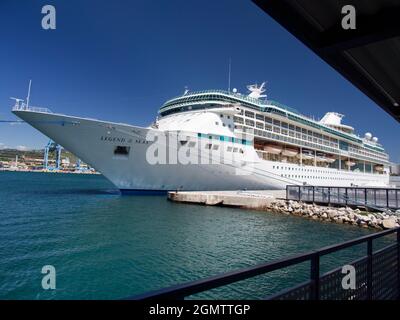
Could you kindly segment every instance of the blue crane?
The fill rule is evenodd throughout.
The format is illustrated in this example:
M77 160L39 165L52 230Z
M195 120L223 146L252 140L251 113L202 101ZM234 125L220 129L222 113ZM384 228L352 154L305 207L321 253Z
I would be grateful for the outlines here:
M61 159L62 147L58 144L51 140L49 140L44 150L44 161L43 166L45 170L59 170L61 166ZM49 165L49 154L55 151L56 153L56 160L55 167Z

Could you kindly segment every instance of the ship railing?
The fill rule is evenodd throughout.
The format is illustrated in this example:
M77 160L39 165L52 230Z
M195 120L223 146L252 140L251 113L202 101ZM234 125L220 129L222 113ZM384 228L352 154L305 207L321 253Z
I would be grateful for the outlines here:
M268 296L264 299L273 300L400 300L400 227L398 227L355 239L294 256L233 271L207 278L174 286L127 298L126 300L152 300L161 299L182 300L188 297L214 289L219 288L258 276L300 265L307 262L309 266L309 277L306 281ZM366 250L365 255L361 258L351 261L344 266L352 266L356 274L356 280L357 284L355 288L348 288L341 285L344 277L343 266L321 274L321 258L338 252L342 250L351 248L358 252L363 244ZM376 239L384 238L388 241L383 248L376 250Z
M287 185L286 190L286 199L289 200L331 205L362 206L379 211L384 211L387 209L391 209L396 210L400 209L400 188L381 188L377 187L373 188L359 187L339 187L317 186L309 186Z
M195 91L186 93L188 94L177 96L167 101L166 104L169 102L179 98L183 98L186 96L196 95L203 94L222 94L232 96L243 100L260 106L263 107L270 105L272 105L282 109L288 111L292 112L296 114L300 113L295 109L287 106L277 101L273 100L263 99L265 100L250 97L244 94L231 92L230 91L222 90L203 90L199 91ZM304 115L303 116L310 119L312 119L311 118Z
M12 111L30 111L42 113L52 113L52 112L49 108L39 107L28 105L24 102L22 100L16 99L15 98L16 102L14 106L13 105Z

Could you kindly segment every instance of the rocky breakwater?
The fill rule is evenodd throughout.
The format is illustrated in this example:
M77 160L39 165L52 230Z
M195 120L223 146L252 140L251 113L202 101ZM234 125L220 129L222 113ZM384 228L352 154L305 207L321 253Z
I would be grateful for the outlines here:
M349 207L330 207L322 206L289 200L290 201L282 200L276 200L271 203L271 210L274 212L306 217L317 220L347 224L368 228L386 229L394 228L400 226L400 210L395 211L387 210L384 212L366 212L359 209L353 209Z

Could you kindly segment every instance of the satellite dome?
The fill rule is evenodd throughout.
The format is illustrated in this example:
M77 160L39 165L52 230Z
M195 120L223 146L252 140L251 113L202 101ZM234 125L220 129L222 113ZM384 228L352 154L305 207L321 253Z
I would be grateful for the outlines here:
M372 134L368 132L365 134L365 138L368 140L371 140L372 136Z
M375 144L376 143L378 142L378 138L377 137L373 137L372 140Z
M235 93L237 93L237 89L235 88L233 88L232 92Z

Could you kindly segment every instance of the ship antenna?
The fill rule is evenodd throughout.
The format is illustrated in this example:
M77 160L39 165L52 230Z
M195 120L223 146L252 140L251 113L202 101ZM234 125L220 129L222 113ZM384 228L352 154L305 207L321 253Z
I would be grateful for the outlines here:
M29 109L29 102L30 98L31 84L32 80L29 80L28 94L27 97L26 101L27 101L26 105L26 109Z
M231 87L231 58L229 58L229 64L228 79L228 90L230 93L231 89L230 91Z

